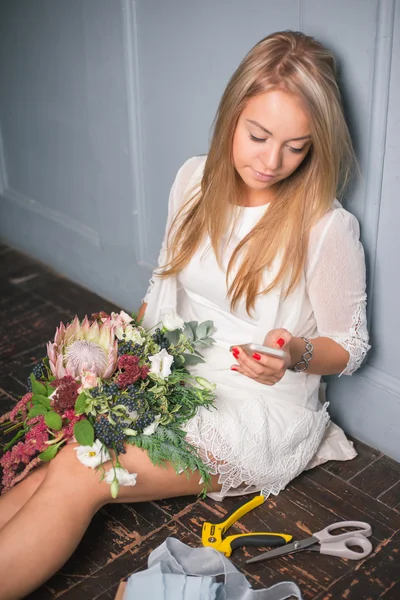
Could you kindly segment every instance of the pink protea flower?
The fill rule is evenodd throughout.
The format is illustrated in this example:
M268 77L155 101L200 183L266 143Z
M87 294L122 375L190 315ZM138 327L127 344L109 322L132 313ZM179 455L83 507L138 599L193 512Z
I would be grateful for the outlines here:
M77 317L66 327L62 322L56 331L54 342L47 343L47 351L52 374L59 378L69 375L75 379L79 379L83 371L90 371L99 377L106 378L110 377L115 369L117 360L118 342L115 336L115 327L109 318L100 324L96 321L91 324L86 316L81 323Z

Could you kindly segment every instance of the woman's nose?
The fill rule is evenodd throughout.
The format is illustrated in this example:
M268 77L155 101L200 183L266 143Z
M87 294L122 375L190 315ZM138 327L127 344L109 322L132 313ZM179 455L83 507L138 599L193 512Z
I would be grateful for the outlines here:
M262 161L267 171L276 171L281 165L281 149L277 146L271 146L263 153Z

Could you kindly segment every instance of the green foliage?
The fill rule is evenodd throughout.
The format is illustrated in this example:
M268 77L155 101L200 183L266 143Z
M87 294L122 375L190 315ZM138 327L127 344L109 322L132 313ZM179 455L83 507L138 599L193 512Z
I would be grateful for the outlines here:
M47 390L45 385L37 381L33 373L32 373L29 378L31 382L33 394L37 394L46 396L47 398Z
M45 414L44 419L44 420L46 424L49 428L54 430L57 431L61 430L62 426L62 419L60 415L54 411L50 411Z
M87 398L86 394L83 392L81 392L78 397L75 403L75 413L78 414L82 414L84 413L86 408Z
M76 440L80 445L85 446L92 446L94 442L94 429L91 423L86 419L77 422L74 426L74 435Z
M198 455L197 450L185 440L186 433L177 426L164 427L160 425L154 434L150 436L141 434L133 438L128 438L128 443L133 444L140 448L146 450L151 461L155 466L166 466L167 463L171 463L177 474L183 471L191 472L198 471L199 477L199 482L202 478L204 486L202 492L203 497L210 488L211 478L208 470Z
M57 444L55 444L50 446L45 450L38 455L40 459L44 462L48 462L53 459L56 455L58 451L59 448Z

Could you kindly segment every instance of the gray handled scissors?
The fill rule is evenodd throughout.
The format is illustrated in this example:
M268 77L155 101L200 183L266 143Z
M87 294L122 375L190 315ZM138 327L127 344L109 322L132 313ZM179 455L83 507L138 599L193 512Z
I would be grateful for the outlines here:
M359 560L369 555L372 551L372 543L367 539L372 533L371 527L368 523L357 521L345 521L332 524L308 538L303 540L290 543L257 556L246 561L246 563L253 563L306 550L317 551L324 554L346 558L353 560ZM330 534L335 530L347 527L356 527L356 530L334 535ZM361 548L361 552L351 549L352 545Z

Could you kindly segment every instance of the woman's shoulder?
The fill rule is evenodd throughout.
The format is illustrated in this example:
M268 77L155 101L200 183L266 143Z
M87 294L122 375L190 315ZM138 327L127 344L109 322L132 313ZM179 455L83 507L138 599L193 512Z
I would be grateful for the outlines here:
M308 262L307 272L312 272L323 250L329 253L333 252L337 254L340 248L348 248L354 245L360 245L360 227L357 219L352 213L346 210L336 199L331 208L315 223L310 232L308 251Z
M350 235L359 238L360 232L359 224L357 219L352 213L347 210L336 200L335 200L332 206L315 224L311 230L310 235L310 243L314 243L318 240L321 241L326 235L333 236L337 234L341 235Z
M200 183L204 169L205 164L207 156L205 155L200 155L198 156L194 156L185 161L182 166L178 170L175 181L177 186L183 191L190 187L194 186Z

